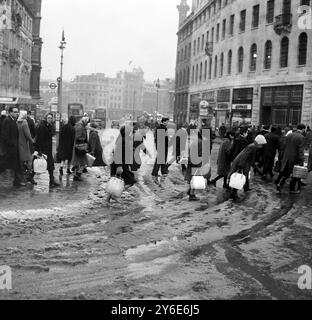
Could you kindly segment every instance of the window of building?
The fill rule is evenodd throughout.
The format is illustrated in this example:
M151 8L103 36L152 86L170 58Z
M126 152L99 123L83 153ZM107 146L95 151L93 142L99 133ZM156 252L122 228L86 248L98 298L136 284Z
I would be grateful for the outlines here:
M238 51L238 73L242 73L243 72L244 56L244 51L243 47L240 47Z
M225 38L226 30L226 19L224 19L222 25L222 40L226 39Z
M202 80L203 65L201 62L200 65L199 78L199 82L203 81Z
M265 51L264 64L264 68L267 69L271 69L272 55L272 42L269 40L268 40L265 45Z
M211 42L214 42L214 28L212 28L211 33Z
M240 32L245 32L246 20L246 10L242 10L240 13Z
M267 9L266 20L268 24L273 23L274 19L274 14L275 2L274 0L271 0L267 1Z
M213 78L212 77L212 57L210 57L209 64L209 79Z
M208 80L207 79L207 72L208 64L206 59L204 69L204 81Z
M215 60L214 71L214 78L218 77L217 76L217 70L218 60L217 56L215 56Z
M259 17L260 9L260 5L257 5L253 6L252 25L253 28L257 28L259 25Z
M310 0L301 0L300 3L301 6L310 6Z
M228 55L228 75L231 75L232 65L232 52L233 51L229 50Z
M257 59L257 46L258 45L254 44L251 46L250 55L250 71L256 71Z
M188 58L192 57L191 56L191 43L189 43L189 48L188 53L189 51L188 55Z
M298 64L301 65L305 65L307 61L307 44L308 38L306 33L301 33L299 37L299 44L298 48L299 48L298 60Z
M283 0L283 14L291 14L291 0Z
M224 76L223 75L224 60L224 55L225 54L221 53L220 60L220 77Z
M198 73L199 69L198 68L198 63L196 66L195 82L197 83L198 81Z
M193 45L193 56L197 55L196 54L196 40L194 40Z
M192 84L194 84L195 73L195 69L193 65L192 70Z
M187 71L187 85L191 84L190 83L190 69L188 66Z
M205 35L202 35L201 51L202 50L203 51L205 47Z
M289 43L289 39L286 37L284 37L281 42L281 46L280 61L280 67L283 68L284 68L288 67L288 61Z
M183 59L183 54L184 52L182 47L181 51L180 60L182 63Z
M218 22L217 26L216 35L216 42L220 41L219 40L220 25Z
M200 49L200 37L198 37L198 38L197 42L198 40L197 45L197 55L199 53Z
M233 36L234 32L234 27L235 15L231 15L230 19L230 23L229 34L231 36Z
M221 9L221 0L218 0L218 11L222 10Z

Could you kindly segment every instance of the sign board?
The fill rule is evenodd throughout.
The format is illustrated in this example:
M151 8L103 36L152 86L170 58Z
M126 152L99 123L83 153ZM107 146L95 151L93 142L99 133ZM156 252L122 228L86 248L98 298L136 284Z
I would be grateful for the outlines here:
M252 105L250 104L233 104L232 106L232 110L252 110Z
M56 121L55 126L56 132L60 132L60 121Z
M50 89L53 90L57 89L57 87L58 87L56 83L50 83L49 86Z
M229 103L218 103L217 105L217 109L215 110L228 110L229 108Z
M51 104L51 112L57 112L58 110L58 105L56 104Z

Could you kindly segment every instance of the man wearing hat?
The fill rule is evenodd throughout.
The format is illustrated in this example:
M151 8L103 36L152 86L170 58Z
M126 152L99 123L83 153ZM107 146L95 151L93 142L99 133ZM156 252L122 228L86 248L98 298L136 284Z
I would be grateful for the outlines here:
M250 191L249 180L249 174L250 170L255 164L256 157L257 151L267 144L266 138L262 135L258 135L255 139L254 143L251 144L244 149L235 159L232 164L231 169L229 173L228 179L230 179L233 174L237 172L244 174L246 178L246 183L244 187L244 191L246 192ZM231 189L231 198L235 201L239 200L238 195L238 189ZM229 183L231 181L228 181L228 185Z
M167 163L168 153L169 141L167 131L167 127L169 120L169 118L165 117L161 119L161 124L160 124L155 132L155 141L157 153L157 155L152 174L153 177L157 178L159 173L159 169L161 169L161 174L163 175L167 175L168 173L168 168Z

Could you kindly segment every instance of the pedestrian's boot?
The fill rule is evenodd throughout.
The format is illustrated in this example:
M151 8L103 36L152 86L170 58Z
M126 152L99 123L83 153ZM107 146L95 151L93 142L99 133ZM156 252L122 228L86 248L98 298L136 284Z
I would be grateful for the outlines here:
M195 196L197 195L191 194L189 196L189 201L192 202L199 201L200 199Z
M53 173L49 173L50 177L50 179L49 186L52 188L61 186L60 185L60 184L56 182L54 177Z

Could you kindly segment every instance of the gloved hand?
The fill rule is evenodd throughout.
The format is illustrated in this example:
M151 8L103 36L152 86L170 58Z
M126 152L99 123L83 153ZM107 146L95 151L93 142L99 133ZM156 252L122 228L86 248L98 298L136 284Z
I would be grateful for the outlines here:
M116 173L118 175L122 175L123 171L123 168L122 167L118 167Z

